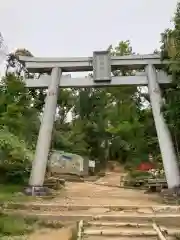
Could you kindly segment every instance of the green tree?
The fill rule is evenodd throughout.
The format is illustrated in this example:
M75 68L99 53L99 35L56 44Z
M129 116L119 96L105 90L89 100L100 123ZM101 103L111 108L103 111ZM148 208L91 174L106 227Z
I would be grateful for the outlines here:
M129 160L133 162L133 158L143 158L144 154L148 155L149 151L152 150L151 146L153 146L152 139L157 140L153 122L152 114L149 108L143 110L143 101L145 98L145 94L140 91L136 86L121 86L119 87L95 88L89 89L87 88L78 90L75 99L75 106L73 110L74 121L79 121L79 126L81 126L81 134L86 135L85 140L87 144L88 148L89 157L100 160L102 165L105 165L107 160L110 159L121 161ZM111 45L108 49L113 56L119 56L133 54L131 45L129 41L121 41L114 49ZM117 70L112 73L116 76L119 75L131 75L134 73L126 69ZM152 120L150 126L149 119L145 116L147 116ZM151 131L148 129L151 127ZM145 132L148 136L146 137Z
M179 109L180 101L180 3L178 3L174 18L174 28L172 29L166 29L164 33L162 35L162 45L161 50L162 59L169 59L170 63L165 69L168 73L172 74L173 80L173 82L171 86L167 88L163 91L166 101L164 108L164 115L169 125L174 141L175 147L179 157L180 140L179 142L180 136L180 107Z
M39 126L39 120L37 112L31 105L32 101L27 89L26 89L21 77L18 77L13 74L9 74L1 80L0 97L0 130L1 134L0 141L0 153L1 157L0 160L0 164L1 180L22 181L27 178L32 161L33 157L33 149L36 142L37 134Z
M39 119L37 111L33 108L32 103L32 98L20 77L17 77L13 74L9 74L1 80L0 96L0 125L8 127L9 131L13 133L23 139L27 141L31 144L35 142L39 125Z

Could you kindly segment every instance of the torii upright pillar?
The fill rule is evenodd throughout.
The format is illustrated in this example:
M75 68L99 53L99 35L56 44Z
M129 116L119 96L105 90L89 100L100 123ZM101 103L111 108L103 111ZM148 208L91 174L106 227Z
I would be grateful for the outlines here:
M46 194L46 188L43 187L44 180L46 169L51 141L52 132L55 118L57 103L58 92L60 79L62 73L60 68L53 68L52 71L51 76L51 80L50 84L48 88L47 96L46 96L44 112L42 118L38 139L36 147L35 157L32 166L31 174L29 182L29 187L25 190L28 190L26 192L30 195L37 195Z
M150 98L155 125L159 142L165 173L167 182L168 184L168 188L172 188L176 187L180 185L180 177L179 170L177 162L176 155L171 136L170 132L163 116L161 109L163 102L159 85L157 81L157 75L156 70L154 66L150 64L146 68L146 70L148 78L148 86Z

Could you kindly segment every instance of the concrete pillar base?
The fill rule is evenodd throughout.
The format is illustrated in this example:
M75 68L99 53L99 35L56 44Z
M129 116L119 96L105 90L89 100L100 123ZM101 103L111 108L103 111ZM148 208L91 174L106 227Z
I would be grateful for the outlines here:
M49 188L44 186L27 186L24 190L25 195L30 196L48 196L52 194Z
M167 195L176 196L180 197L180 185L178 186L176 186L172 188L166 189L164 189L160 192L164 195Z

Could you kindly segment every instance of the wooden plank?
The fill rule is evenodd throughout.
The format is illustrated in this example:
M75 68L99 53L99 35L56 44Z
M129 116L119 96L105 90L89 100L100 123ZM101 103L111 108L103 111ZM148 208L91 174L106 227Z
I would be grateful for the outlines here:
M148 179L148 183L166 183L168 182L164 179Z
M156 223L153 223L152 225L154 230L156 231L160 240L167 240L164 236L160 228L159 229L159 225L158 227Z
M78 240L82 240L83 228L84 223L83 220L80 220L79 224L78 225L77 239Z

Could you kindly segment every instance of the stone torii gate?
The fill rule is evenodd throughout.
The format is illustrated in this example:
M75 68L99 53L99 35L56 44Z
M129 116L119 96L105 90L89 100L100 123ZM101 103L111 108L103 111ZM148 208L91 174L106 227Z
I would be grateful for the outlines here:
M99 87L108 86L131 85L148 85L148 87L154 120L156 129L168 186L170 189L180 185L180 176L175 152L170 133L166 123L161 112L161 108L163 101L160 89L159 84L171 84L171 76L168 76L162 69L164 65L168 63L167 61L161 61L159 55L139 55L119 56L111 57L107 51L101 51L99 52L94 52L93 57L67 58L45 58L27 57L21 56L19 59L31 73L42 73L39 79L25 79L26 86L30 88L48 88L43 116L39 132L34 161L33 162L29 185L31 193L36 191L43 190L44 179L50 146L54 120L56 112L58 88L61 87ZM79 78L73 78L69 75L62 75L62 72L79 72L81 71L93 71L93 78L89 77ZM116 77L112 76L111 72L119 69L127 69L136 70L134 76L120 76ZM46 74L51 72L51 75Z

